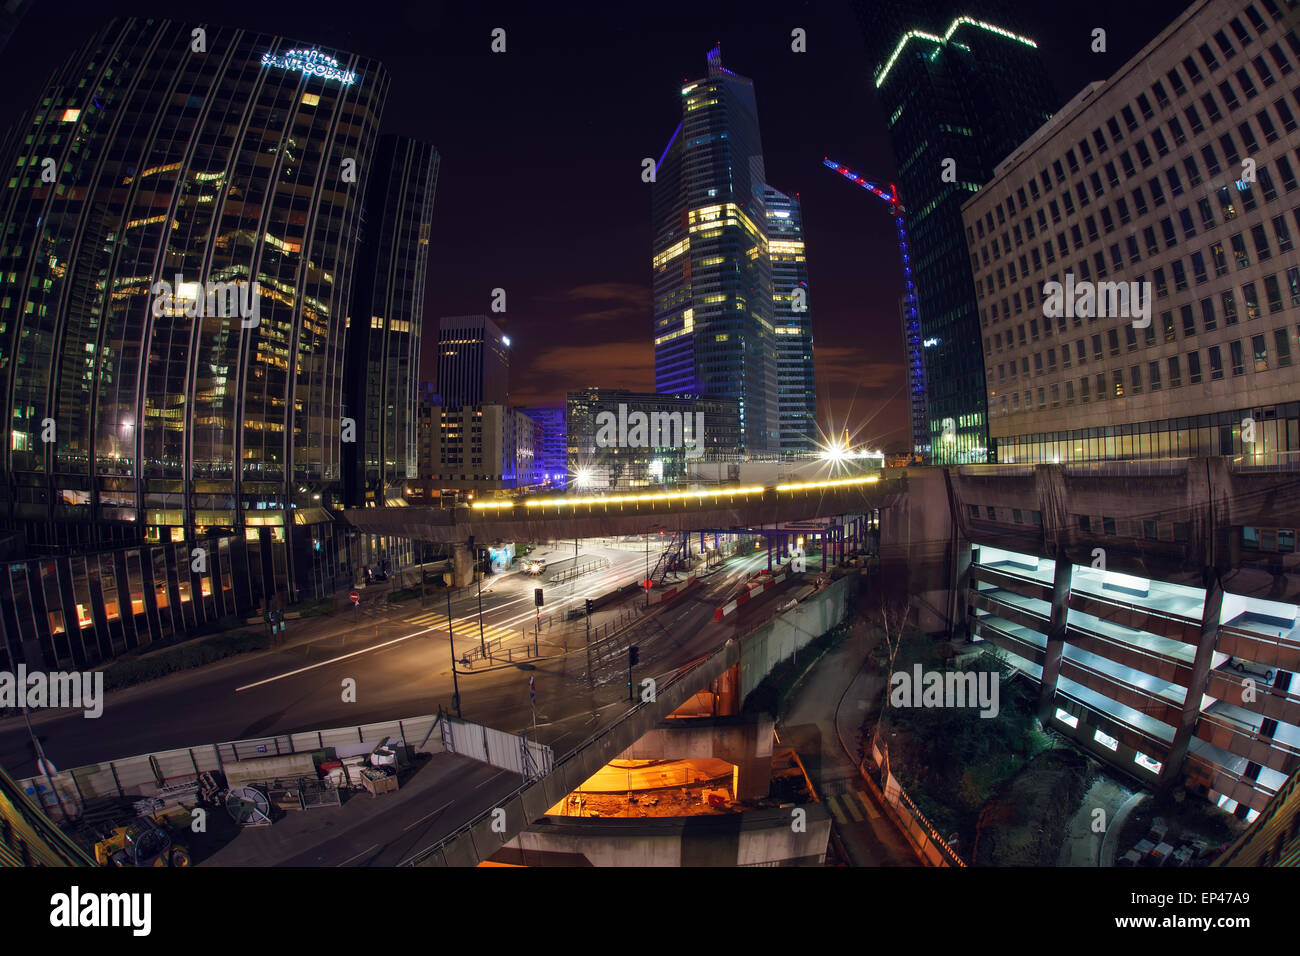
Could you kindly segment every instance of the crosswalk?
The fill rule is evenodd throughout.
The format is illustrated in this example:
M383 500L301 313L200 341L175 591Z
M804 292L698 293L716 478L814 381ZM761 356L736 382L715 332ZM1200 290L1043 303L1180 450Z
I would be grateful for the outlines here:
M446 630L448 619L446 615L431 612L414 617L405 618L403 622L423 628L434 628ZM470 617L457 617L454 622L456 636L468 635L479 636L479 625L477 616ZM486 639L519 637L521 633L520 627L506 628L484 623L483 634Z
M823 800L838 824L845 825L851 822L860 823L866 818L874 820L880 818L880 813L863 791L854 789L847 792L836 794L823 793Z

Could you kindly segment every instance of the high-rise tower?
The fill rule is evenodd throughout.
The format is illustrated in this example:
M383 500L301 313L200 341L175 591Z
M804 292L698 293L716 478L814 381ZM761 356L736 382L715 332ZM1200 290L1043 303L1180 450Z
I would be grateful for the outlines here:
M0 450L0 520L50 561L10 567L13 583L0 588L0 607L17 628L27 661L90 663L286 595L291 599L329 592L343 575L345 536L328 509L340 505L345 334L362 197L389 79L378 62L237 28L206 25L206 53L194 52L193 25L168 20L122 18L103 26L56 73L0 146L0 389L8 436Z
M932 459L935 464L985 461L990 447L979 314L961 214L962 203L993 177L996 165L1049 118L1057 103L1035 42L1022 34L1008 5L997 0L869 0L856 0L855 7L875 67L873 79L885 113L898 168L900 190L908 207L908 225L925 356Z
M813 359L812 323L808 285L808 273L800 202L768 185L764 191L767 236L772 275L777 371L780 449L784 453L804 453L814 451L818 441Z
M404 479L418 476L418 403L421 327L431 224L439 161L438 152L429 144L403 137L381 136L367 193L356 284L348 333L346 415L357 424L357 441L344 445L349 504L355 506L382 505L387 498L400 498Z
M736 398L740 409L744 452L775 452L781 447L771 264L769 259L764 198L765 174L753 82L723 67L719 48L709 51L707 76L681 87L682 119L658 163L652 188L654 325L657 392Z

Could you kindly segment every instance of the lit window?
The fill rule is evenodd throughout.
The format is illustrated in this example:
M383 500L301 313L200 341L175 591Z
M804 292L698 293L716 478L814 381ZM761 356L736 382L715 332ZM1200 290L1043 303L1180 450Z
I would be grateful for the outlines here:
M1079 723L1078 718L1064 710L1058 708L1055 713L1056 719L1069 727L1077 729Z
M301 100L302 105L313 107L319 105L320 97L318 94L310 93L304 93Z
M1094 741L1101 744L1109 749L1113 751L1117 751L1119 742L1115 738L1111 737L1100 730L1096 730L1094 734Z
M76 108L69 108L64 110L61 119L62 122L75 122L79 120L80 110Z

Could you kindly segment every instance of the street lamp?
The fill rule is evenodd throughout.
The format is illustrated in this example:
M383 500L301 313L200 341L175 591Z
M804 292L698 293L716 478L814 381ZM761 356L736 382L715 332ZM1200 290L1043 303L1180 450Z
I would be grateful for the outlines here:
M454 633L451 603L451 585L447 586L447 611L449 638L449 645L451 658L454 693L453 701L455 706L458 718L462 717L456 665L456 659L454 649Z

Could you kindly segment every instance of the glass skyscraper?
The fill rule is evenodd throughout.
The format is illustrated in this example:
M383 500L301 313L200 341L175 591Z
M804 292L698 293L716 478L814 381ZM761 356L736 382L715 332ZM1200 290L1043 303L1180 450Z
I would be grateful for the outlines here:
M777 364L780 449L783 453L807 453L815 450L818 442L811 314L806 257L800 202L767 185L764 190L767 235L772 274L775 337Z
M347 415L358 427L357 441L344 444L345 462L350 460L349 503L355 506L381 506L387 501L401 502L405 479L418 476L418 400L421 330L430 232L439 161L438 153L431 145L403 137L384 136L379 140L363 218L356 290L349 322Z
M709 51L707 76L681 87L682 119L659 160L652 190L653 279L656 392L737 399L741 423L741 450L750 453L780 450L780 427L771 263L769 259L764 200L765 174L753 82L723 67L719 48Z
M326 594L346 578L346 533L329 509L340 506L345 343L362 200L389 80L380 64L340 51L327 51L252 31L208 25L199 39L190 23L133 18L110 21L61 67L0 147L0 409L10 425L0 456L0 522L26 537L27 552L50 556L0 573L0 612L9 660L21 643L26 661L93 662L197 625L229 619L269 600Z
M874 66L874 86L883 106L898 167L899 192L905 207L923 337L932 461L937 464L985 461L990 443L979 315L961 212L962 203L993 177L996 165L1048 119L1058 104L1034 41L1023 35L1008 4L993 0L957 3L951 0L856 0L855 7Z

